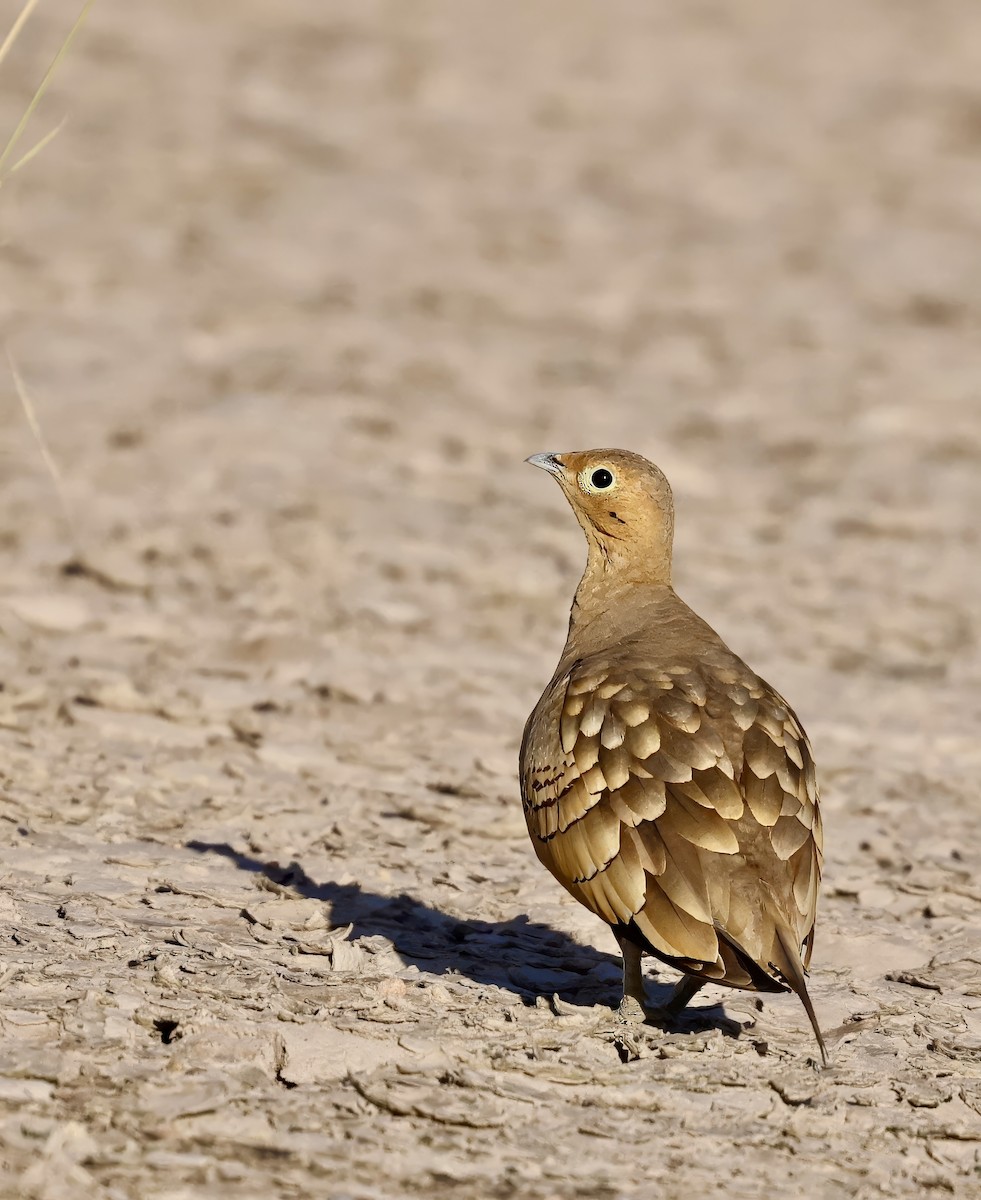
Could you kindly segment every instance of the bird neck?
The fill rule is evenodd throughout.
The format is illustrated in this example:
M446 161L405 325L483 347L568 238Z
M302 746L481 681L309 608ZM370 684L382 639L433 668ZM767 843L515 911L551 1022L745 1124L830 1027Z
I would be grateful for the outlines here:
M577 512L588 546L587 564L578 591L601 592L605 589L643 586L670 587L672 581L673 513L663 514L660 520L641 529L622 520L602 527L594 518ZM616 518L616 513L609 513L610 518Z
M570 615L569 638L584 648L594 633L603 642L609 643L611 625L620 636L628 637L650 623L654 612L678 602L671 584L670 544L659 554L654 547L629 545L629 552L597 546L587 533L590 545L586 568L576 592ZM638 629L631 628L636 622Z

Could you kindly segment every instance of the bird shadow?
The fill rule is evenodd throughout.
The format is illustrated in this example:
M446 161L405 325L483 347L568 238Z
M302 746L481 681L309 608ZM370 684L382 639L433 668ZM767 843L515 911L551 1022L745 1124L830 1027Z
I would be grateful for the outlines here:
M259 875L303 898L317 900L330 906L330 921L336 926L351 925L350 939L386 937L403 963L433 976L463 975L477 984L496 987L516 995L525 1005L534 1006L540 998L556 997L574 1006L618 1005L622 992L621 959L577 942L564 933L522 915L503 922L454 917L405 893L389 897L366 889L355 883L317 882L295 861L285 867L238 851L228 844L190 840L185 844L191 851L225 857L241 870ZM738 1037L743 1028L725 1015L720 1004L691 1009L665 1022L663 1028L692 1032L716 1027L727 1036ZM646 979L649 1002L657 1008L666 1004L673 985Z

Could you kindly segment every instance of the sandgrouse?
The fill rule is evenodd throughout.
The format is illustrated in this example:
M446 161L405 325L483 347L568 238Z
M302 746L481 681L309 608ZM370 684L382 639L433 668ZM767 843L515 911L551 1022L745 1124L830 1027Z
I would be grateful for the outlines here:
M555 476L586 535L589 559L574 599L566 645L554 674L526 724L520 751L520 783L527 824L538 858L575 898L611 925L622 951L624 1006L645 1002L641 955L652 955L684 973L663 1013L677 1015L706 982L771 993L792 990L801 998L826 1064L825 1044L806 988L822 862L822 831L813 761L806 736L790 706L736 656L672 589L673 500L668 481L657 467L630 451L608 450L538 454L527 460Z

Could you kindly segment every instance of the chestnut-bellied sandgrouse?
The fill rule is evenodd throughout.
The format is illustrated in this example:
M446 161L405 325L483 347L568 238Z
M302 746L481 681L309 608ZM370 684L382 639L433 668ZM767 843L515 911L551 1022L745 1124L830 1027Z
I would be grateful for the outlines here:
M676 1015L706 982L770 993L793 990L802 1001L826 1064L826 1051L804 978L812 947L822 859L822 831L813 761L807 738L790 706L727 647L719 637L672 589L673 500L668 481L657 467L635 453L608 449L583 452L537 454L527 461L555 475L586 536L589 558L572 605L567 641L555 673L525 725L520 754L520 781L526 822L539 859L575 898L612 926L623 954L624 1007L637 1000L647 1014L640 958L650 954L684 973L663 1013Z

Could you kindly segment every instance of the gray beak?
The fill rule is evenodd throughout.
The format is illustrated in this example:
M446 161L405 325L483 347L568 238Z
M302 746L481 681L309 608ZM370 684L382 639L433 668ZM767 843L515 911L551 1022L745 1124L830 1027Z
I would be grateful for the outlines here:
M533 455L525 460L527 463L540 468L556 476L561 475L565 467L556 453L547 452Z

